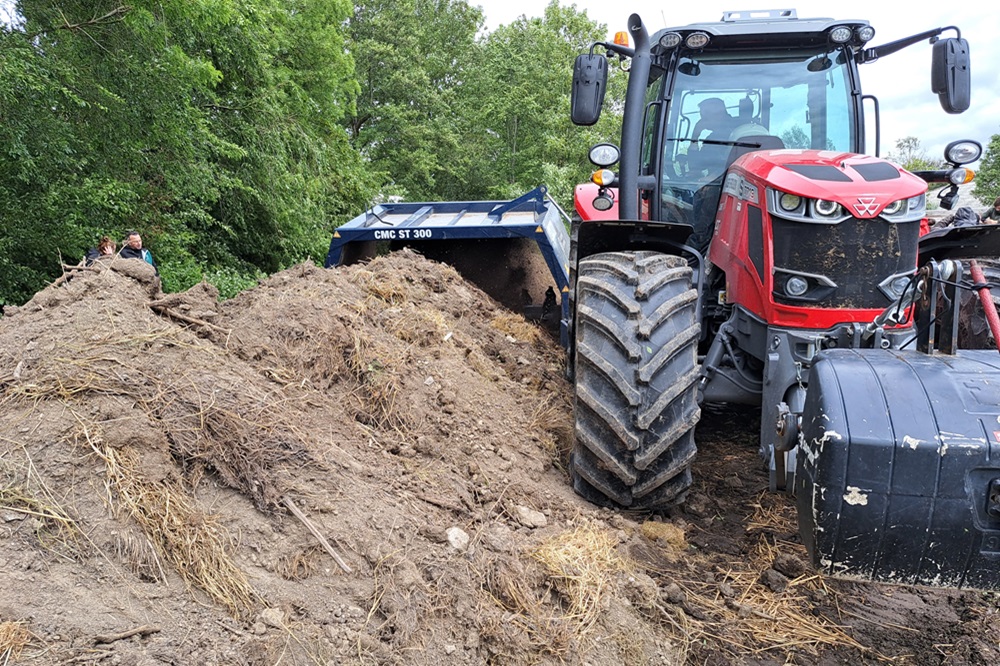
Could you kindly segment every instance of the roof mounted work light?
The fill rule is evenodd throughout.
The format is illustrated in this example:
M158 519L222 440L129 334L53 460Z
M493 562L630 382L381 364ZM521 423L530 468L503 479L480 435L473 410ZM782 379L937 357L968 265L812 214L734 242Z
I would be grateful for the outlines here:
M829 37L832 42L840 44L848 42L853 36L851 28L848 26L838 26L831 29L829 33Z
M864 44L874 38L875 34L874 28L869 25L858 27L855 32L857 42Z
M694 32L687 36L685 40L685 44L688 48L695 49L700 49L706 46L710 40L708 34L701 32Z
M665 49L672 49L679 45L682 40L681 35L675 32L669 32L662 35L659 39L660 46Z

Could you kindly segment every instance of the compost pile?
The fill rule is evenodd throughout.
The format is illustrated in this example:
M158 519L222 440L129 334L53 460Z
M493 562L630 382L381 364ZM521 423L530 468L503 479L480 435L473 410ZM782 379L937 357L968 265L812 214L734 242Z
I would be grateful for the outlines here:
M756 458L756 419L738 411L705 416L695 486L685 507L663 517L619 512L588 505L572 493L564 467L572 433L572 396L560 348L548 334L494 302L450 268L404 250L363 265L331 270L300 264L223 303L208 284L165 296L153 271L138 260L115 260L73 270L0 320L0 664L571 664L996 663L1000 647L994 595L843 582L817 577L805 563L788 498L766 492L767 479Z

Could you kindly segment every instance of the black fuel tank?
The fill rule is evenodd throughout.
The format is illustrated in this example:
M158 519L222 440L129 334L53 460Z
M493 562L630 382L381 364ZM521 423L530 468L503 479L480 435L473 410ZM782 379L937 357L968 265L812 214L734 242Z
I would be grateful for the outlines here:
M845 350L823 351L811 367L797 455L795 487L800 533L816 568L827 574L889 582L1000 590L1000 355L997 351L963 350L958 356L926 355L915 351Z

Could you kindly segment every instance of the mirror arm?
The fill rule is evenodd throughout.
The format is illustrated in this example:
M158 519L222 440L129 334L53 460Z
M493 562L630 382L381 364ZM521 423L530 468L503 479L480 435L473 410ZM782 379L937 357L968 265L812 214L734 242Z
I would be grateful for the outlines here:
M947 30L955 30L958 38L961 38L960 31L956 26L946 26L921 33L875 47L864 49L858 52L856 59L859 64L862 64L875 61L882 57L892 54L926 39L934 40L943 32Z
M607 51L615 53L623 57L628 58L634 57L634 49L611 42L595 42L591 44L590 50L590 54L594 56L594 51L596 47L601 46Z

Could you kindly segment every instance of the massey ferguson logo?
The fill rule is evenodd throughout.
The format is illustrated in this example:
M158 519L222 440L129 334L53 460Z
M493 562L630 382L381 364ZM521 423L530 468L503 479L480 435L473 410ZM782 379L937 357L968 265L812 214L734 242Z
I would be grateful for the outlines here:
M858 197L858 203L854 205L855 210L862 216L868 216L872 215L877 211L879 206L875 197Z

